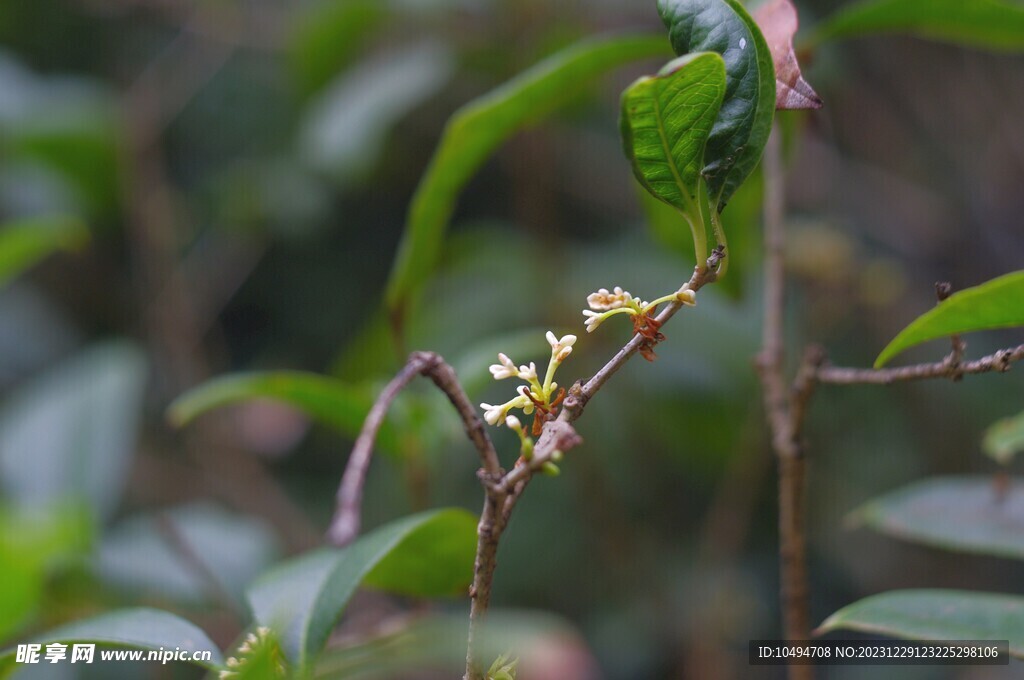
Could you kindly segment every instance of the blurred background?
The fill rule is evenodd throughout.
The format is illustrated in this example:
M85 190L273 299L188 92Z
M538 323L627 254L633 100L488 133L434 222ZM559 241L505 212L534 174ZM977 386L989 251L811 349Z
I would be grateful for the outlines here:
M174 429L164 414L174 398L211 377L237 371L299 369L335 376L369 399L401 364L389 336L382 296L412 193L455 109L579 37L626 29L663 31L653 3L618 0L316 0L6 0L0 8L0 220L36 235L1 259L22 257L37 237L60 248L0 288L0 643L116 606L146 604L180 612L226 647L246 621L240 592L268 564L320 544L352 438L272 401L235 405ZM587 443L567 457L561 477L536 481L502 541L494 607L518 612L508 626L540 631L531 611L552 628L524 649L523 678L782 678L779 670L747 667L747 640L781 637L777 599L775 476L752 363L760 339L760 180L753 180L723 214L733 256L729 277L668 326L656 365L633 360L593 402L577 427ZM1024 60L895 36L833 44L817 51L803 73L826 102L821 112L781 114L787 160L791 350L820 341L837 364L867 366L896 331L933 304L935 280L967 288L1024 263ZM486 371L498 350L523 363L546 358L545 330L582 336L559 376L565 384L594 372L630 335L615 318L586 336L580 313L589 291L619 285L647 300L678 287L693 266L687 231L641 196L621 150L617 125L619 92L660 63L628 65L500 149L461 196L438 271L410 311L405 347L439 351L457 368L474 402L508 398ZM867 594L909 586L1021 592L1021 564L918 547L850 526L846 516L867 500L928 475L994 472L979 443L986 425L1024 409L1020 374L948 383L820 389L809 417L810 546L814 621ZM372 465L365 500L365 526L372 527L417 509L450 505L480 509L476 459L445 399L416 384L390 419L398 438ZM359 648L430 613L451 615L460 637L467 601L422 603L365 593L352 603L332 644ZM331 678L454 677L441 661L388 668L383 653L341 656ZM900 678L1004 678L1018 668L900 670ZM120 677L197 678L194 668L119 665ZM997 332L968 338L973 357L1020 339ZM798 2L805 28L843 3ZM881 678L873 668L823 669L825 678ZM66 664L17 677L80 678ZM915 350L907 359L939 359L948 349L938 342ZM507 432L494 433L510 466L517 446Z

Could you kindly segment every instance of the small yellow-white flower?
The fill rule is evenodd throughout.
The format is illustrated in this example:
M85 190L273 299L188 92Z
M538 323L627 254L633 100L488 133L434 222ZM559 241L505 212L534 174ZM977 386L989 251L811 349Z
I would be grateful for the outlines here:
M525 415L532 415L536 412L532 431L537 435L542 424L554 416L564 395L559 393L558 383L554 381L555 372L560 365L572 353L572 347L577 340L577 336L569 334L557 339L553 332L548 331L545 336L551 347L551 356L543 382L539 380L536 364L532 362L527 365L516 366L508 356L502 353L498 355L499 363L488 367L492 375L497 381L516 376L526 383L518 388L516 397L505 403L496 405L485 403L479 404L484 411L484 418L489 425L496 426L503 423L509 427L518 431L523 441L523 456L528 455L532 444L527 444L528 437L517 418L509 415L509 411L514 408L522 409Z
M601 312L621 308L629 304L632 299L631 294L620 287L616 286L611 293L605 287L598 290L587 297L587 303L592 310Z
M577 340L577 336L573 335L566 335L557 340L555 336L551 331L547 331L546 337L552 348L552 352L553 360L557 362L562 362L571 354L572 346Z
M518 377L523 380L530 382L536 381L538 378L535 362L531 362L528 366L524 365L519 367Z
M521 408L527 416L534 412L534 404L528 397L521 395L503 404L497 405L482 403L479 405L485 411L484 418L487 423L493 426L497 426L506 421L509 411L514 408Z
M495 380L500 380L512 377L515 377L519 374L519 370L511 359L503 353L499 353L498 358L500 363L492 365L488 368Z

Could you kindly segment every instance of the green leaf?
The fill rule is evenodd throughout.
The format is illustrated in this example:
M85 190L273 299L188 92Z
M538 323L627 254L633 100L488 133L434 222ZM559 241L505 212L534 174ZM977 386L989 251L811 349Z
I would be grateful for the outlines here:
M387 301L394 320L401 320L408 297L423 284L436 264L446 229L460 191L496 148L518 130L538 122L606 72L625 63L649 57L664 55L667 51L660 36L634 36L609 37L584 41L553 55L494 90L459 109L448 122L443 137L412 200L403 237L387 287Z
M346 67L365 45L368 39L385 21L391 13L390 4L379 0L328 0L303 7L290 33L288 41L288 55L293 75L301 91L305 94L314 92L329 82Z
M851 519L890 536L947 550L992 555L1015 559L1024 559L1024 535L1020 530L1024 517L1024 483L1016 483L1002 502L997 494L991 477L940 477L919 482L870 501L852 514Z
M721 56L713 52L682 56L670 62L654 77L642 77L625 90L622 97L621 129L626 152L638 181L653 195L682 213L690 226L699 260L706 258L704 224L699 205L699 187L707 142L726 90L725 64Z
M0 486L12 501L23 507L44 507L78 501L88 502L99 517L109 516L118 503L134 451L146 377L146 359L137 347L126 343L110 343L86 351L52 368L14 393L0 411Z
M1015 416L999 420L986 430L983 441L983 447L986 453L1000 464L1005 465L1009 464L1015 455L1024 450L1024 412Z
M1006 0L866 0L846 5L817 28L810 42L817 43L879 33L906 33L930 39L997 51L1016 52L1024 50L1024 3Z
M88 237L88 232L84 224L78 219L67 216L49 216L20 219L0 226L0 288L56 250L74 250L81 246Z
M68 644L79 643L91 643L122 649L127 648L147 650L171 650L180 649L187 652L210 652L211 661L189 661L208 669L219 669L224 663L219 649L202 630L190 622L165 611L147 608L119 610L69 624L34 637L31 642L44 645L56 642ZM15 668L15 647L0 652L0 678ZM95 660L100 660L98 651Z
M390 523L362 537L345 549L321 549L282 564L261 578L248 589L248 599L257 622L278 631L285 654L299 669L307 669L313 663L359 584L408 595L425 596L455 595L464 592L471 580L476 541L476 518L464 510L447 509L425 512Z
M168 418L176 426L183 426L202 414L213 409L256 399L269 399L285 403L300 410L312 419L334 428L341 433L352 438L358 435L364 420L372 405L372 398L366 390L360 389L338 380L317 374L298 371L270 371L233 374L215 378L182 394L168 408ZM378 447L392 453L397 450L397 437L386 422L378 434Z
M872 596L845 607L832 615L821 625L816 635L840 629L914 640L1009 640L1010 655L1024 658L1024 596L937 589L929 589L892 591Z
M940 304L916 319L895 337L883 350L875 361L874 368L880 368L896 355L911 347L927 341L956 334L985 330L1024 326L1024 271L1018 271L992 280L975 287L956 292Z
M89 516L78 508L54 508L42 513L2 508L0 512L0 613L0 640L6 639L31 620L44 598L44 588L47 577L51 571L86 554L91 540L92 528Z
M658 0L659 12L669 32L673 48L678 55L701 52L714 52L722 55L726 66L727 84L724 99L707 144L703 173L708 182L709 192L720 211L759 162L770 133L776 103L775 76L772 56L759 28L743 7L735 0Z

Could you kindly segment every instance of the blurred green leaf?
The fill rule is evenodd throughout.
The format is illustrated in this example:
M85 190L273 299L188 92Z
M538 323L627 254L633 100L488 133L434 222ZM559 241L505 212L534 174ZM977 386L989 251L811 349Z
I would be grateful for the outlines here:
M409 296L426 280L436 263L445 231L459 193L469 179L500 144L518 130L540 120L607 71L631 61L666 53L663 39L657 36L618 36L585 41L557 53L487 94L464 106L450 119L438 148L412 200L403 237L388 284L387 301L395 319L400 319Z
M76 508L54 509L44 512L26 512L13 509L0 510L0 613L0 641L17 632L36 612L43 598L45 578L51 570L67 560L84 553L90 544L92 531L88 516Z
M1024 597L1014 595L933 589L891 591L869 597L847 606L830 616L817 630L818 634L838 630L848 630L903 639L924 640L1009 640L1010 655L1024 659Z
M118 131L111 115L105 110L79 108L71 101L67 110L43 111L6 131L4 150L12 158L22 161L32 161L57 172L71 187L84 208L92 214L110 216L118 204L120 195Z
M365 171L378 156L390 129L422 101L433 95L450 79L455 67L455 59L451 49L440 43L427 41L365 60L336 79L307 106L300 130L300 146L302 157L315 168L330 173L340 181L349 181Z
M1015 416L1002 419L993 424L986 430L983 440L983 448L988 455L1002 465L1006 465L1010 463L1015 455L1024 450L1024 412Z
M669 32L672 46L677 55L702 52L714 52L723 56L728 79L724 100L707 143L703 173L707 181L711 198L720 211L758 164L770 134L776 103L775 76L772 55L758 26L737 0L658 0L658 10Z
M188 602L209 602L224 593L241 601L246 585L281 555L280 545L268 526L258 520L234 514L212 505L196 503L153 514L132 517L121 522L108 531L101 544L95 559L95 567L100 578L118 588Z
M1004 499L997 494L991 477L968 476L964 477L942 477L921 481L873 500L852 513L851 519L890 536L947 550L993 555L1015 559L1024 559L1024 534L1019 530L1024 521L1024 483L1015 483Z
M997 51L1016 52L1024 50L1024 4L1009 0L864 0L847 4L817 27L809 42L813 44L879 33L906 33L926 38Z
M269 399L282 402L297 408L314 420L332 427L350 438L357 436L373 401L368 391L319 374L297 371L272 371L234 374L215 378L182 394L168 408L168 419L177 426L183 426L198 416L213 409L256 399ZM397 452L397 437L385 421L378 435L378 447L389 452Z
M724 60L716 53L705 52L680 57L670 62L654 77L642 77L625 90L622 97L621 129L627 156L630 160L635 177L650 193L679 211L689 225L698 257L702 260L707 257L705 228L698 197L706 145L726 90L726 73Z
M56 250L73 250L81 246L88 238L88 230L80 220L67 216L46 216L20 219L0 225L0 287L40 261Z
M223 666L223 658L219 649L202 630L190 622L165 611L147 608L135 608L119 610L69 624L34 637L31 642L45 645L54 642L69 643L91 643L119 648L129 648L147 650L173 650L177 648L187 652L210 652L212 661L194 661L190 662L205 668L216 670ZM15 648L0 651L0 677L4 677L15 669Z
M476 518L464 510L447 509L426 512L398 520L375 530L344 549L321 549L282 564L263 576L248 589L248 597L256 621L279 632L286 657L300 669L308 669L322 648L357 587L362 583L402 594L424 596L463 594L471 579L476 540Z
M365 45L374 32L387 18L391 11L388 3L381 0L327 0L307 5L298 17L290 33L288 45L289 59L294 77L302 93L309 94L324 86L346 67Z
M880 368L896 355L913 346L931 340L974 331L1024 326L1024 271L1019 271L996 278L978 286L956 292L940 304L919 317L898 334L881 352L875 362L875 368Z
M0 609L3 613L0 623L0 640L6 640L26 625L38 608L43 598L44 584L44 575L41 569L30 560L22 558L20 554L0 543Z
M84 500L99 517L108 516L117 505L134 450L146 376L145 356L135 346L125 343L110 343L90 349L56 366L15 392L0 411L0 485L14 503L26 507L40 507Z

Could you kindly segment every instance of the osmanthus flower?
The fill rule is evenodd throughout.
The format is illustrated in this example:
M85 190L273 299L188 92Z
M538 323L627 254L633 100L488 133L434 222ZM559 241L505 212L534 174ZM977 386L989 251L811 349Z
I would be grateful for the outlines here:
M517 389L517 396L502 404L495 405L484 403L480 405L485 411L484 418L491 425L505 424L514 429L513 425L518 425L521 438L527 437L517 418L508 415L512 409L521 409L525 415L535 415L531 434L538 436L545 422L554 418L565 394L565 390L560 388L554 378L557 369L570 354L577 339L576 335L566 335L558 338L550 331L545 335L551 347L551 356L543 382L539 378L535 363L518 366L506 355L499 352L498 363L490 366L489 370L496 381L515 377L527 383ZM525 457L526 443L523 447Z
M287 677L283 654L276 636L267 627L260 627L248 634L233 656L226 659L226 668L219 673L219 680L231 680L242 677L253 678L265 678L269 680Z
M659 305L668 302L675 302L690 306L696 305L695 292L686 284L676 292L647 302L635 297L620 287L615 287L611 292L604 287L586 297L589 309L583 310L587 333L593 332L605 319L617 314L627 314L632 318L634 333L641 335L644 339L639 349L640 353L649 361L655 360L654 345L663 340L665 336L659 332L661 324L653 313Z
M613 291L603 288L587 296L588 309L583 310L587 333L592 332L606 319L617 314L627 314L633 317L634 327L638 332L653 320L652 312L661 304L674 301L690 306L696 305L696 297L694 291L690 290L687 284L677 292L663 296L649 302L636 298L620 287L615 287Z

